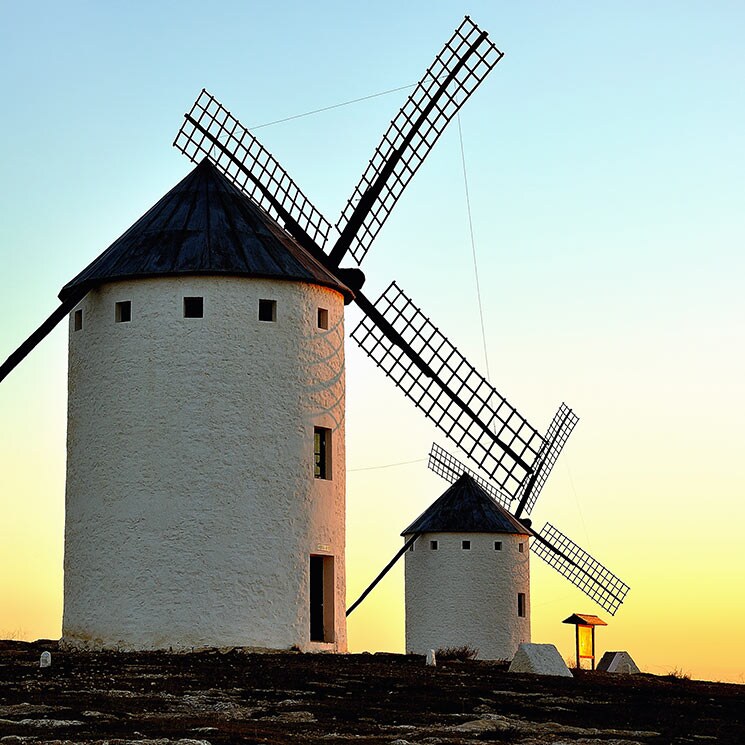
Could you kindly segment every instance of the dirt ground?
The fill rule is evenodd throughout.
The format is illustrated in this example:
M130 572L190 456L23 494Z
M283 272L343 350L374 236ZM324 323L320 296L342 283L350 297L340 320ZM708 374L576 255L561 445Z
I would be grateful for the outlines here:
M75 653L59 651L56 642L0 642L0 744L21 743L182 743L250 743L368 743L440 745L491 743L590 745L671 745L675 743L745 743L745 686L646 675L618 676L581 670L574 678L555 678L507 673L505 665L474 661L441 663L434 669L426 667L423 657L385 654L338 655L287 653L257 654L238 650L185 653ZM41 670L38 661L43 650L52 652L52 666Z

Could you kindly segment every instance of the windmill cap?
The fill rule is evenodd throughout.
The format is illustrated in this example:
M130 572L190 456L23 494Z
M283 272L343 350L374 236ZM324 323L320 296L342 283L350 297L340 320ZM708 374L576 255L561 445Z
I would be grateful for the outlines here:
M404 536L415 533L436 532L471 533L493 533L529 535L529 531L517 519L490 497L488 493L468 474L464 473L425 511L400 534Z
M109 281L176 275L208 275L241 276L297 281L329 287L343 294L347 302L354 298L354 292L299 244L268 215L258 207L205 158L185 177L88 266L60 290L59 297L63 301L81 287L93 287Z

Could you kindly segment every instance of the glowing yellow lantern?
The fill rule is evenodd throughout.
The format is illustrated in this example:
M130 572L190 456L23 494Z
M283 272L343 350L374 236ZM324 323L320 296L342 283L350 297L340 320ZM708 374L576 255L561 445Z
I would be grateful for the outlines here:
M576 667L580 669L582 660L590 660L591 670L595 670L595 626L606 626L608 624L595 615L581 614L576 613L563 621L563 623L574 624L576 628Z

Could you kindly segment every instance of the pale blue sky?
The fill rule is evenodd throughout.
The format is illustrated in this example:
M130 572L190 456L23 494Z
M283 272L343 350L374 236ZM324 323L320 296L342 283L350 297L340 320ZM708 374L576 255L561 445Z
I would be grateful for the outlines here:
M170 146L182 116L204 85L248 127L415 82L467 11L507 55L463 109L462 122L493 382L542 430L562 399L583 417L546 494L545 514L627 580L644 604L624 610L632 638L643 625L643 613L690 612L654 594L676 571L695 572L677 537L696 534L701 501L717 518L729 516L718 540L726 603L726 582L743 580L743 560L732 552L742 529L745 470L742 464L744 273L745 118L742 2L533 2L219 3L176 2L0 3L0 80L3 96L0 124L0 255L2 259L0 358L4 358L55 307L57 291L190 170L188 162ZM365 263L368 296L376 297L394 277L478 367L483 365L456 124L447 131L405 194ZM37 598L59 562L64 479L65 331L59 328L0 388L0 496L6 530L29 540L40 531L54 548L33 589ZM382 133L406 95L399 93L259 130L259 137L330 220L334 221ZM364 585L398 546L398 532L445 488L420 463L405 468L349 473L349 585ZM426 457L434 433L349 344L349 469ZM564 615L564 591L536 571L534 592L543 592L552 614ZM390 646L401 628L398 610L389 633L379 644ZM387 603L400 602L400 577L394 577ZM382 436L393 420L406 438ZM534 628L548 629L535 602ZM728 610L745 624L745 609L739 605ZM358 316L352 308L346 322L351 330ZM639 514L651 521L640 533Z

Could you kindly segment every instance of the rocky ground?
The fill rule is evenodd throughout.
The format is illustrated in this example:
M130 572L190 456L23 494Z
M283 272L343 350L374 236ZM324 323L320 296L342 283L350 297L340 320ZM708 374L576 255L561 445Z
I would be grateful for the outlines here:
M67 653L58 650L56 642L0 642L0 743L139 743L143 745L249 743L385 743L389 745L450 745L466 743L515 743L521 745L671 745L675 743L745 743L745 686L641 675L624 677L583 671L573 678L551 678L507 673L505 665L483 662L446 662L427 669L421 656L384 655L252 654L240 650L185 653ZM44 649L52 652L52 667L40 669L38 659Z

